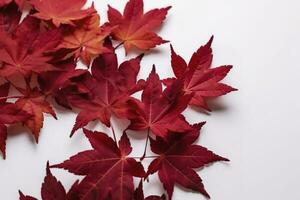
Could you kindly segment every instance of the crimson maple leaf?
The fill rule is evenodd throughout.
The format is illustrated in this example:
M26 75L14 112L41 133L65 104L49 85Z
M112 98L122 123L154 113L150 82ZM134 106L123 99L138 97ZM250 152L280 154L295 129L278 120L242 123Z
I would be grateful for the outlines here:
M150 129L154 134L162 137L166 136L169 130L184 132L191 129L190 125L186 122L185 118L181 114L186 108L191 98L191 95L184 95L181 91L182 85L182 81L176 81L168 87L163 91L162 86L160 79L158 75L155 71L155 66L152 70L146 82L145 87L143 91L141 101L133 98L131 98L128 102L130 110L129 118L131 122L128 129L133 130L145 130Z
M18 74L27 77L33 72L38 73L57 69L52 65L48 63L52 58L44 53L53 50L57 46L61 39L61 32L59 29L47 30L41 30L40 25L40 21L32 17L26 17L13 33L8 35L6 34L1 34L0 43L0 61L3 62L2 66L0 69L0 74L2 77L6 77Z
M6 100L9 92L10 84L6 83L0 86L0 111L1 109L0 116L0 150L5 160L6 156L6 150L7 130L7 124L12 124L20 122L23 122L29 118L31 116L27 112L23 111L16 105L12 103L7 103Z
M118 68L118 63L116 54L112 53L102 54L93 61L92 68L92 74L86 74L77 85L82 89L88 92L88 98L85 98L81 95L68 95L68 100L73 106L81 109L81 111L76 118L76 122L72 131L72 134L78 129L83 127L89 123L90 121L99 120L107 126L110 127L110 119L112 114L114 114L118 117L122 118L127 116L128 108L126 103L132 93L133 93L140 88L141 82L137 82L137 77L140 67L140 63L142 56L124 62Z
M37 143L38 141L40 131L43 126L44 117L43 113L46 113L51 114L57 120L56 115L51 105L47 102L45 98L37 88L31 89L27 87L26 90L19 88L18 87L19 90L24 96L16 101L16 105L22 110L32 115L31 116L31 117L25 121L25 125L30 129L36 141Z
M38 12L32 15L34 16L41 19L46 20L51 20L56 27L58 27L62 24L69 24L75 26L75 25L74 21L82 19L88 16L94 12L93 6L88 9L84 10L82 10L83 6L86 4L86 0L29 0L29 4L30 2Z
M122 42L124 45L127 54L133 47L143 50L148 50L156 46L168 42L159 37L156 33L152 32L159 27L160 27L168 12L171 7L164 8L151 10L145 13L144 12L144 5L143 0L130 0L126 5L123 15L117 10L109 6L108 14L109 24L113 26L117 26L112 33L113 38Z
M145 198L144 196L143 187L143 181L140 181L140 183L134 194L134 198L132 199L137 200L166 200L166 199L165 195L160 196L152 195Z
M52 174L49 168L49 164L47 164L47 166L46 170L47 174L42 185L41 192L42 200L79 200L78 193L78 181L75 182L67 194L63 186L60 181L57 180ZM36 198L29 196L25 196L20 190L19 192L20 196L20 200L37 200Z
M88 72L86 70L78 69L76 69L76 63L73 57L68 59L54 63L52 64L56 67L57 71L53 71L41 73L38 76L38 82L41 89L45 94L55 96L58 91L72 84L71 79L83 75Z
M211 46L213 40L213 36L206 45L200 47L193 55L188 65L184 59L180 56L176 54L172 46L171 47L172 57L172 67L176 78L167 79L163 81L166 85L170 85L174 80L179 79L184 79L184 87L181 89L187 94L194 94L189 104L191 105L200 107L209 111L210 110L206 102L207 98L217 97L228 93L237 90L229 86L219 82L226 77L227 73L231 70L232 66L228 65L215 68L210 68L212 63L213 58Z
M204 123L200 123L193 126L193 131L187 132L184 134L171 132L167 138L162 138L158 137L154 140L150 138L151 144L151 150L155 153L159 155L149 166L147 174L152 174L158 171L159 178L162 183L168 194L170 199L172 198L173 190L176 183L184 187L201 193L207 197L209 196L205 189L201 179L198 175L193 169L201 168L211 163L218 161L228 161L228 159L219 156L201 146L193 144L199 137L199 132Z
M96 11L90 16L78 22L76 27L66 29L62 43L59 46L59 48L72 49L72 54L74 54L76 58L80 58L85 64L89 66L92 58L99 54L106 53L110 52L110 50L104 46L104 41L107 36L111 33L112 28L107 26L105 27L100 27L100 17Z
M63 168L77 175L84 175L85 177L79 185L79 195L81 200L86 200L95 199L99 200L114 199L118 199L131 200L134 193L134 189L133 176L138 177L144 177L145 173L141 163L132 158L128 157L132 150L130 142L126 134L123 134L118 144L112 139L105 134L100 132L93 132L86 130L84 130L85 135L89 140L93 148L93 150L84 151L72 157L61 164L55 165L53 167Z

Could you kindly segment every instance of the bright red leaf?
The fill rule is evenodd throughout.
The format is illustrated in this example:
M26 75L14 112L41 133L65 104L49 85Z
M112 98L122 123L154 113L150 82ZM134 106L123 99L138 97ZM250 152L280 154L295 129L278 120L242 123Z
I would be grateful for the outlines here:
M34 7L38 12L32 15L40 19L47 20L51 20L56 27L58 27L62 24L69 24L75 26L74 21L82 19L88 16L95 11L92 6L91 8L84 10L82 9L85 4L86 4L86 0L29 0L29 1Z
M226 77L227 73L231 70L232 66L222 66L215 68L211 68L212 60L213 58L211 46L213 40L213 36L206 45L199 48L193 55L188 65L183 58L175 53L171 45L172 59L172 66L176 79L168 79L164 80L165 85L170 85L174 80L179 79L184 79L184 87L181 89L187 94L194 94L189 104L191 105L200 107L209 111L210 110L206 102L207 98L217 97L228 93L237 90L229 86L219 82Z
M133 158L128 157L132 150L130 142L126 134L123 134L118 144L118 146L113 140L103 133L84 130L85 134L92 146L93 150L84 151L72 157L64 163L52 166L65 169L72 173L79 175L84 175L85 177L79 185L80 197L81 200L92 200L90 199L104 200L111 199L116 200L118 199L131 200L133 196L134 192L133 176L140 177L144 177L145 173L142 165Z
M151 10L145 13L144 12L144 5L143 0L130 0L126 5L124 10L123 15L117 10L109 6L108 15L109 22L111 26L118 26L113 31L113 38L122 42L127 53L135 47L142 50L148 50L156 46L167 42L160 37L153 31L160 27L162 23L166 17L168 11L171 7L164 8Z
M14 75L19 74L26 77L30 76L33 72L38 73L47 71L56 70L56 68L52 65L48 63L52 58L44 53L55 50L54 49L59 43L61 39L61 32L59 29L47 30L40 30L40 21L32 17L26 17L22 22L11 35L2 34L2 36L0 39L0 61L3 62L2 66L0 69L0 76L5 77Z
M201 193L207 197L209 196L205 189L201 179L198 175L193 169L198 169L203 167L211 163L218 161L228 161L228 159L219 156L201 146L193 144L199 137L199 132L201 128L204 123L193 125L194 130L190 132L184 134L171 132L167 138L163 138L157 137L156 140L150 139L151 143L151 150L155 153L159 155L150 165L148 169L148 174L152 174L158 171L158 175L165 189L166 189L170 199L172 198L173 190L175 184L178 184L185 188L193 190Z
M133 130L145 130L150 129L154 134L158 136L165 137L169 130L184 132L191 129L190 125L186 121L181 113L185 110L189 101L190 101L191 95L183 95L183 92L181 92L182 84L179 80L175 82L163 91L161 82L158 75L155 71L155 67L154 66L146 82L145 87L142 94L142 101L133 98L128 101L129 107L131 108L129 117L131 122L128 129Z

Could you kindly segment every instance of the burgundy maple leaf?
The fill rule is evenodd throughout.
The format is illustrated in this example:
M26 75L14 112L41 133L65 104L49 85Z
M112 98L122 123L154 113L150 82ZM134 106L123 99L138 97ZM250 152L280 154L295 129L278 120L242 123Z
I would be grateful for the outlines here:
M144 177L145 173L142 165L134 159L128 156L131 152L132 148L129 140L125 132L122 136L118 144L104 133L98 132L92 132L84 129L85 134L92 146L94 150L87 150L76 155L61 164L52 166L65 169L72 173L79 175L84 175L85 177L79 185L80 197L81 200L86 200L95 199L99 200L114 199L118 199L131 200L134 193L134 189L133 176L138 177Z
M117 55L113 53L106 53L95 59L92 65L92 74L87 74L83 77L82 77L78 83L80 90L88 94L88 98L82 95L68 95L68 100L73 106L81 109L81 111L76 118L76 122L72 131L72 134L78 129L83 127L92 121L99 120L107 126L110 127L110 119L112 114L122 118L127 116L128 110L127 102L131 94L141 89L141 81L137 83L137 75L140 69L140 63L142 56L124 62L118 67Z
M160 79L158 75L155 71L155 66L152 70L146 82L145 87L143 91L141 101L133 98L128 101L129 107L131 108L129 118L131 122L128 129L133 130L151 130L154 134L162 137L166 136L169 130L180 132L184 132L191 129L190 125L186 121L181 113L185 110L192 95L184 95L181 91L183 85L181 81L176 81L168 87L163 91L162 86Z
M52 174L49 168L49 164L47 164L47 166L46 170L47 174L42 185L41 192L42 200L79 200L78 193L78 181L75 182L67 194L64 187L61 182L56 179ZM20 200L37 200L36 198L29 196L25 196L20 190L19 192L20 196Z
M219 156L199 145L193 144L199 137L199 132L204 123L200 123L193 126L194 130L184 134L180 133L175 133L173 132L169 133L167 138L158 137L154 140L150 138L151 144L151 150L155 153L159 155L149 166L147 174L152 174L158 172L159 179L162 183L168 194L170 199L172 198L173 190L176 183L184 187L201 193L207 197L209 196L205 189L201 179L198 175L194 170L201 168L211 163L218 161L228 161L228 159Z

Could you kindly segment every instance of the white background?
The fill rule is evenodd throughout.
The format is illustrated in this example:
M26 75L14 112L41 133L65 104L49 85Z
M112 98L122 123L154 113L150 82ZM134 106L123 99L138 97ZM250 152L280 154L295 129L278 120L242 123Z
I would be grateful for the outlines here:
M202 114L190 109L185 113L190 122L207 121L207 124L203 130L200 143L221 155L229 158L231 162L227 164L217 163L199 172L209 193L213 200L280 200L284 199L293 200L300 199L299 181L300 175L300 165L299 144L300 140L299 121L300 104L299 103L300 91L298 87L300 75L299 56L300 36L300 3L296 0L197 0L191 1L168 0L154 1L146 0L145 5L147 11L151 8L172 5L173 7L163 28L160 33L164 38L171 41L178 53L189 59L192 53L201 45L207 42L211 35L215 34L214 49L214 65L233 64L234 68L225 81L240 90L212 102L215 111L208 115ZM7 142L7 160L0 159L0 198L6 200L15 200L19 197L17 192L20 188L24 193L40 197L40 189L45 173L45 166L48 159L52 164L60 162L79 151L90 148L80 131L70 140L68 136L74 122L75 115L57 107L58 122L47 115L40 139L40 144L36 145L32 142L31 137L25 134L21 134L10 136ZM145 78L151 69L151 65L155 63L158 71L162 77L171 76L169 44L158 47L157 52L148 54L142 62L141 78ZM126 1L112 0L96 0L96 6L104 22L108 3L117 8L122 9ZM206 199L199 194L189 193L176 187L174 194L174 200L190 199ZM68 189L76 177L61 170L52 170ZM151 179L156 186L146 185L147 193L160 192L157 188L161 185L153 176ZM140 156L144 143L141 139L134 139L133 143L138 147L136 154ZM122 61L124 53L120 50L120 58ZM20 132L14 128L10 132Z

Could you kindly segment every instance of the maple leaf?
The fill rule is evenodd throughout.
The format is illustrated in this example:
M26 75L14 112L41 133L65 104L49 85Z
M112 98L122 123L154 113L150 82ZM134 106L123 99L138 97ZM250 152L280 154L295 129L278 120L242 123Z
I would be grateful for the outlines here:
M20 98L16 101L16 105L21 109L26 112L32 115L32 117L31 117L25 121L25 125L30 129L36 141L37 143L38 141L40 131L43 126L44 117L43 113L46 113L51 114L56 120L56 115L51 105L47 102L45 98L37 88L32 89L28 88L25 90L23 90L19 88L20 92L23 93L24 97Z
M0 8L0 32L6 33L12 33L15 29L19 23L22 14L16 4L10 4L10 5Z
M166 200L166 199L165 195L160 196L152 195L145 198L144 196L143 187L143 181L140 181L140 183L137 189L135 190L134 197L133 199L136 200Z
M42 185L41 192L42 200L79 200L78 193L78 181L75 182L67 194L66 190L65 192L65 189L61 183L61 182L56 179L52 174L49 168L49 164L47 162L47 166L46 170L47 174ZM36 198L29 196L25 196L20 190L19 192L20 196L20 200L37 200Z
M22 22L11 35L1 35L4 36L0 38L0 59L3 63L0 69L0 73L2 77L6 77L18 74L27 77L33 72L38 73L47 71L56 70L54 66L48 63L52 58L44 53L53 50L57 46L61 39L61 32L59 29L47 30L40 30L40 21L32 17L26 17Z
M96 11L89 17L85 18L82 22L78 23L79 25L73 28L68 28L64 34L63 42L59 46L59 48L73 49L72 53L75 55L75 58L80 58L85 64L89 66L92 58L99 54L106 53L110 52L110 50L104 46L104 41L107 36L111 33L111 27L100 27L100 17Z
M128 102L130 108L132 108L130 111L129 118L131 122L128 129L133 130L143 130L150 129L154 134L162 137L166 136L169 130L176 130L179 132L183 132L191 129L190 125L186 121L181 113L185 110L191 98L191 95L183 95L181 91L182 85L181 81L177 81L173 84L168 87L163 91L162 86L160 79L158 75L155 71L155 67L154 66L146 82L145 87L142 94L142 101L132 98Z
M73 58L71 58L52 64L58 69L57 71L53 71L41 73L38 76L38 82L41 89L45 94L55 96L58 91L70 85L71 85L71 79L83 75L88 72L86 70L78 69L76 69L76 63Z
M204 123L193 125L194 130L186 133L187 134L177 133L171 132L166 139L158 137L154 140L150 138L151 144L151 150L155 153L159 155L149 166L147 174L152 174L158 171L159 178L162 183L168 194L170 199L172 198L173 190L176 183L184 187L201 193L207 197L209 196L205 189L201 179L198 175L193 169L201 168L211 163L218 161L230 161L227 159L219 156L201 146L193 144L199 137L199 132Z
M18 108L15 104L6 102L9 91L10 85L9 83L6 83L0 86L0 111L1 109L0 116L0 150L2 154L4 159L6 158L6 150L7 130L7 124L12 124L25 121L26 120L31 116L27 113Z
M206 45L200 47L193 55L188 65L184 59L180 56L176 54L172 46L171 45L172 59L172 67L176 78L163 80L166 85L170 85L174 80L179 79L184 79L184 87L181 89L187 94L194 94L189 104L195 106L200 107L209 111L210 110L206 102L207 98L211 98L220 96L236 90L229 86L219 82L226 77L227 73L231 70L232 66L222 66L215 68L210 68L212 63L212 58L213 58L211 46L213 40L213 36Z
M72 157L61 164L55 165L52 167L62 168L68 170L68 171L77 175L85 175L85 177L79 185L80 197L81 200L97 199L97 200L116 199L132 200L134 189L133 176L138 177L144 177L145 173L142 165L133 158L128 157L132 150L130 142L126 134L123 134L119 142L119 146L109 137L105 134L100 132L92 132L84 129L85 134L92 146L93 150L84 151Z
M118 27L113 30L112 35L114 39L121 41L124 45L127 54L133 47L143 50L148 50L156 46L167 42L160 37L152 31L160 27L168 12L171 7L166 7L166 8L150 10L144 14L144 9L143 0L130 0L126 5L123 15L117 10L109 6L108 14L109 24L113 26L117 25Z
M82 98L82 95L71 95L67 97L69 102L75 107L82 109L76 118L76 122L72 131L72 135L78 129L83 127L91 121L98 120L110 128L110 119L112 114L115 114L116 116L121 118L126 117L128 108L126 103L132 93L140 89L141 82L137 82L137 78L136 78L140 68L140 63L142 56L123 62L118 68L118 63L116 54L112 53L107 54L103 54L96 58L93 62L91 70L92 70L92 74L88 74L78 83L79 87L84 88L84 90L88 92L89 98Z
M91 8L84 10L82 10L83 6L86 4L86 0L29 0L29 4L30 2L38 12L32 15L34 16L41 19L46 20L51 20L56 27L58 27L62 24L67 24L75 26L75 25L74 21L82 19L86 17L95 11L92 6Z

